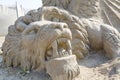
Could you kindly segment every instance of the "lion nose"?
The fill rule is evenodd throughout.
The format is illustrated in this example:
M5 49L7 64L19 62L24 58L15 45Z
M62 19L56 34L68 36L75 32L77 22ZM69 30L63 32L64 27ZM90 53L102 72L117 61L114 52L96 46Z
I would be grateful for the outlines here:
M60 29L62 31L66 28L68 28L68 26L64 24L62 25L60 25L56 26L56 29Z

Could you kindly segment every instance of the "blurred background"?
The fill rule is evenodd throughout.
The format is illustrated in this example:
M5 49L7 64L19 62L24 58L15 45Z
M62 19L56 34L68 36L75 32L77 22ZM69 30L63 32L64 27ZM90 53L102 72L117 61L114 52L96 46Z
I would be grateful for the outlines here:
M8 28L10 24L11 25L14 24L15 20L19 17L25 15L28 11L32 9L36 9L42 6L42 0L0 0L0 49L5 38L5 34L6 36L8 32Z
M8 30L8 26L14 24L15 20L19 17L24 15L25 14L30 10L32 9L36 9L42 6L42 1L40 0L0 0L0 36L5 36L6 35Z

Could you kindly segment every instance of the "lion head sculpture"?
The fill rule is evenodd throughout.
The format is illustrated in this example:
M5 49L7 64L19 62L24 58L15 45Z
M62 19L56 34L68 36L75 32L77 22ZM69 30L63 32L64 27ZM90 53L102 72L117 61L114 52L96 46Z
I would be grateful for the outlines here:
M9 41L10 44L14 44L14 47L16 44L16 47L9 49L7 53L4 53L5 61L7 63L9 63L8 66L17 66L19 65L25 69L30 69L30 68L34 69L38 67L39 65L42 66L44 66L45 60L50 60L50 59L59 57L63 56L72 55L71 48L72 50L70 40L72 39L72 35L70 30L69 29L67 24L65 23L59 23L47 21L35 21L37 22L33 22L27 26L25 30L21 33L21 39L20 39L16 42L19 42L15 44L16 41L14 42ZM3 44L7 44L7 40L6 42ZM12 38L10 35L8 36ZM45 67L41 68L43 69ZM2 46L4 47L4 45ZM4 48L3 49L4 52Z
M8 30L8 34L6 37L2 47L4 62L7 66L11 66L16 67L20 66L21 67L25 70L34 70L38 71L45 70L50 75L53 80L71 80L80 74L80 71L79 66L76 60L76 56L78 60L85 57L90 51L88 50L96 50L96 51L100 50L104 50L110 58L114 59L120 56L120 35L118 31L113 27L104 24L99 21L98 22L94 20L90 19L89 20L82 17L79 17L82 16L88 16L92 17L93 15L97 15L97 10L99 10L97 3L100 0L94 0L90 2L82 1L81 5L76 5L76 7L72 7L76 4L81 2L78 0L43 0L43 7L36 10L32 10L27 13L26 15L21 17L16 20L15 24L10 26ZM116 72L117 70L120 74L120 64L119 64L117 65L116 66ZM84 5L87 8L83 9L83 3L87 5ZM89 7L88 4L94 5ZM76 15L80 15L78 18ZM53 6L57 6L58 7L53 7ZM63 4L58 4L61 3Z
M84 58L89 52L90 48L96 50L101 50L101 49L105 51L109 57L115 58L120 56L120 35L118 31L114 28L108 25L98 23L94 21L91 23L90 21L83 19L78 18L78 17L73 15L69 12L63 9L61 9L54 7L42 7L37 10L33 10L28 12L25 16L23 16L16 20L15 24L9 27L8 34L6 37L2 47L4 61L7 66L11 66L15 67L19 66L23 68L25 70L34 70L38 71L45 70L46 68L48 75L49 73L53 80L71 80L80 74L79 70L80 72L79 66L76 60L76 56L79 59ZM119 73L119 65L116 66L116 69ZM72 53L76 55L77 56L72 55L72 54ZM57 68L53 68L57 66Z
M89 50L89 45L88 36L85 25L79 20L79 18L71 14L64 10L54 7L44 7L37 10L33 10L29 12L24 16L19 18L15 23L15 25L10 26L9 29L8 34L2 47L4 55L4 61L7 65L8 66L12 66L17 67L15 66L20 66L24 69L38 69L37 71L41 70L45 68L45 60L50 60L51 58L58 57L66 55L71 55L72 53L76 55L78 60L79 59L83 58L88 54Z
M34 10L30 11L24 16L23 16L16 20L15 24L10 26L8 30L8 34L6 37L2 47L3 53L4 63L8 66L18 67L18 66L22 68L26 71L27 70L37 70L35 71L47 70L46 72L51 76L53 80L55 80L59 78L59 80L63 79L64 80L71 80L81 73L79 71L79 66L76 60L77 55L77 59L80 59L85 57L88 53L89 47L89 43L87 35L86 27L84 25L79 19L79 18L75 16L64 10L54 7L44 7L37 10ZM57 66L56 70L53 72L55 66ZM59 68L59 70L57 73L57 68ZM76 56L72 55L72 53L76 55ZM53 76L57 75L57 77ZM73 67L68 67L71 66Z

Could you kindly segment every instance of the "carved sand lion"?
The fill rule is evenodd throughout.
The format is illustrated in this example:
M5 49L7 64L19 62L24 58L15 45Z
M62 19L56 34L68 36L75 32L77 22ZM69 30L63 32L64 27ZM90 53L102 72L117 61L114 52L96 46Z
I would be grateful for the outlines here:
M34 10L29 12L24 16L18 19L15 23L15 25L10 26L9 29L8 34L2 47L4 60L4 63L8 66L18 67L19 66L23 68L25 70L37 70L35 71L47 70L47 73L49 73L53 80L71 80L79 74L80 74L79 69L79 65L77 64L75 55L77 56L77 60L83 58L89 54L89 50L99 50L104 49L108 57L115 58L120 56L119 54L120 42L120 35L118 31L114 28L108 25L97 23L99 22L93 22L83 19L81 19L76 16L65 10L54 7L43 7L36 10ZM55 71L51 71L52 67L54 67L55 66L59 66L57 67L56 67ZM58 75L56 70L60 69L60 71L58 71ZM57 77L54 76L57 75Z

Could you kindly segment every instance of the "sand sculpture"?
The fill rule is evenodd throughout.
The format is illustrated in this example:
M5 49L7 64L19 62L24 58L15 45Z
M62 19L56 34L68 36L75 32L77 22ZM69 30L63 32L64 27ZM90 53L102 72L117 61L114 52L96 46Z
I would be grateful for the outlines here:
M88 56L90 51L95 50L95 51L104 50L106 54L107 57L111 58L111 60L114 59L119 58L120 54L120 34L118 30L114 28L114 26L106 24L105 25L99 15L100 13L99 0L89 0L88 2L81 0L43 0L43 7L40 8L36 10L32 10L28 12L25 16L23 16L16 20L15 24L10 26L8 32L8 34L2 47L3 52L4 62L7 66L20 67L26 70L45 71L50 75L53 80L75 80L76 77L80 75L80 68L77 62L78 61L85 58L87 56ZM119 63L115 66L116 68L116 72L119 73ZM85 11L84 8L88 8L88 11ZM89 8L90 4L94 4L91 7L90 6ZM86 3L87 3L86 6L82 4ZM109 0L104 0L107 1Z

